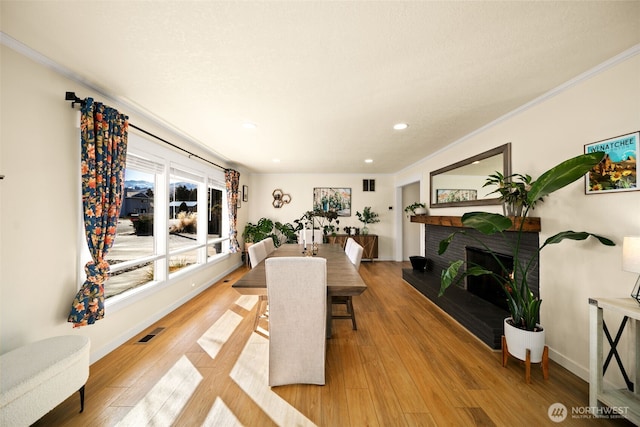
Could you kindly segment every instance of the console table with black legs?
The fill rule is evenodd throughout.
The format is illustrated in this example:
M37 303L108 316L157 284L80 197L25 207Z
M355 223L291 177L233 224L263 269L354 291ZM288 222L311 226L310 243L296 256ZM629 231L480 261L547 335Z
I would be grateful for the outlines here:
M590 364L589 405L594 414L603 416L610 415L623 416L636 424L640 425L640 306L633 298L590 298ZM605 389L603 382L604 375L612 360L614 359L626 383L626 389ZM627 325L631 330L632 343L628 346L633 364L631 377L624 365L617 348ZM603 318L604 310L622 315L622 320L613 338ZM603 345L605 336L611 347L605 359L603 352ZM599 402L606 405L608 409L599 407Z

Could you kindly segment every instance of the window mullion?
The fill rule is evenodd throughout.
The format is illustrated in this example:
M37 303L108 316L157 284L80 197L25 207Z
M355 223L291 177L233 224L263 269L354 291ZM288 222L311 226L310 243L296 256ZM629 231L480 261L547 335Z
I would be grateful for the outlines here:
M169 230L168 219L169 193L169 169L165 163L164 173L157 175L157 180L156 187L158 190L157 198L159 205L159 209L155 209L156 214L154 226L155 243L156 247L156 254L163 256L155 261L155 280L160 281L166 280L168 276L168 261L167 263L169 249L168 234Z

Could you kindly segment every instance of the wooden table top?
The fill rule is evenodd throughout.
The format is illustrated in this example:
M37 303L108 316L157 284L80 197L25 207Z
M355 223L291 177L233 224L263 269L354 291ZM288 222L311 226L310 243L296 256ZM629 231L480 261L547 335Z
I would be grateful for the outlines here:
M365 291L367 287L355 267L351 262L341 246L334 244L319 244L317 257L321 257L327 259L327 281L328 295L347 296L359 295ZM250 294L255 295L266 294L265 266L263 261L233 284L232 287L242 294ZM303 246L296 244L285 244L276 249L269 257L303 256ZM311 245L308 245L309 250Z

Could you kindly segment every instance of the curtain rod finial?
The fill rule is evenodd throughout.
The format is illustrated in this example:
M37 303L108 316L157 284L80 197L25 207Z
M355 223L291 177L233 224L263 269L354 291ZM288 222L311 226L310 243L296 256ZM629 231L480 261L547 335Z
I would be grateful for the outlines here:
M84 104L85 101L76 96L75 92L71 92L67 91L65 94L65 100L67 101L71 101L71 108L74 108L76 103L81 105L85 105Z

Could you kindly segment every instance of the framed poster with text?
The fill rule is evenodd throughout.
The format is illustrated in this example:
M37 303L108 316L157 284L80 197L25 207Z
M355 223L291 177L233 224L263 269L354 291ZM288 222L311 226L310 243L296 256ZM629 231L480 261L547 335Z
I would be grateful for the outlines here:
M640 150L639 140L640 132L636 132L584 145L586 154L599 151L605 152L605 158L587 173L585 180L585 194L599 194L613 192L638 191L637 172L637 161Z

